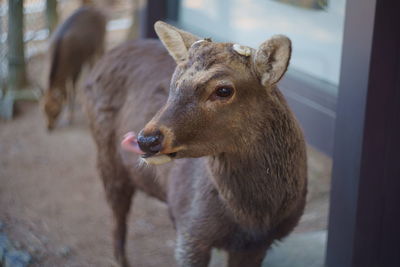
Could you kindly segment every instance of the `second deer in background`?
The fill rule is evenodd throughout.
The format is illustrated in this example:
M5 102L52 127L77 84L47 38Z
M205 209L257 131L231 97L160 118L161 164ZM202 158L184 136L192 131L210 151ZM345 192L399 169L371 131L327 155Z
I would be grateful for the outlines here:
M58 27L53 36L51 42L51 57L48 89L45 91L43 99L43 107L47 121L47 129L52 131L66 102L68 102L68 120L70 124L73 119L74 113L74 106L76 91L76 84L83 67L86 64L93 66L95 60L104 52L104 43L106 27L106 15L100 10L93 7L85 6L78 9Z

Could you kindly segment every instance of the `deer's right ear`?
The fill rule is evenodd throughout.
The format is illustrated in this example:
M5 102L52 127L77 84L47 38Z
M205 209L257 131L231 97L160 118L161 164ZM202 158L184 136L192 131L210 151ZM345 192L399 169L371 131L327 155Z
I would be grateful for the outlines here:
M157 21L154 26L156 32L158 36L170 54L176 62L178 64L184 61L188 58L188 51L191 45L195 42L200 39L200 38L192 34L176 28L166 23L161 21Z
M261 44L253 56L253 60L254 68L256 72L260 78L261 84L266 87L276 84L282 77L286 71L290 60L291 54L291 43L290 39L285 36L281 35L275 35L270 39Z

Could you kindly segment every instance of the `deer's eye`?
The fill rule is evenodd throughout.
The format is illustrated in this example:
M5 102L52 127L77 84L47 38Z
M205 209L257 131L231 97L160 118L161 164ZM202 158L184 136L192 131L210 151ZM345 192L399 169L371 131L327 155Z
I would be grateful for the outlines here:
M211 94L210 100L218 100L218 99L222 100L226 100L230 98L233 94L234 93L234 89L230 87L226 86L222 86L224 87L220 87L216 88L216 89L212 95Z

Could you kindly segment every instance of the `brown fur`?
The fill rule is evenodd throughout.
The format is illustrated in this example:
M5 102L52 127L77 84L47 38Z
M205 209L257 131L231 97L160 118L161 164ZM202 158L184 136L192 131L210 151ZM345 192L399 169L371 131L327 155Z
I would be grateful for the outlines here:
M106 18L102 11L92 7L82 7L76 11L62 24L58 28L52 37L51 46L51 63L49 79L49 86L43 97L43 106L47 121L47 127L49 130L53 129L66 101L68 101L69 115L69 123L73 118L76 84L84 64L89 63L89 65L93 65L96 58L103 53L106 22Z
M176 258L180 266L207 266L212 246L229 251L229 266L259 266L272 242L289 234L298 222L304 208L306 193L306 154L303 136L281 93L275 85L276 79L263 79L256 66L256 57L243 57L232 50L232 44L226 43L201 42L188 48L188 54L180 53L173 58L178 62L178 67L159 42L154 40L130 41L114 49L101 60L89 78L85 92L92 133L98 147L98 167L115 220L114 237L114 251L120 265L127 266L125 254L126 219L134 190L140 189L166 203L177 232ZM151 132L156 129L164 132L164 153L177 152L175 162L155 167L137 165L138 156L120 149L120 143L124 134L133 130L137 132L144 127L143 132ZM227 101L212 101L206 100L217 85L230 83L235 89L235 95ZM278 38L260 47L259 51L276 43ZM268 50L278 62L278 50ZM279 68L270 60L270 69ZM271 81L269 85L262 85L260 80ZM280 71L286 71L287 64Z

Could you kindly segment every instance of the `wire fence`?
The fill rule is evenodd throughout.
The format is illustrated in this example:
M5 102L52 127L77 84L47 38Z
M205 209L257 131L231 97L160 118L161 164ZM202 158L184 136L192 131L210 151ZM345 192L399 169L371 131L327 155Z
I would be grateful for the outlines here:
M36 100L40 98L41 94L48 86L48 75L50 64L50 56L48 52L50 32L48 28L47 15L55 14L46 10L47 0L0 0L0 117L7 119L11 119L13 115L13 107L16 100ZM143 4L146 0L90 0L91 4L106 11L109 21L107 25L107 43L108 47L115 45L126 39L128 30L137 18L134 20L132 16L134 7L139 7L138 2ZM19 52L15 52L19 47L8 47L9 15L12 10L12 15L17 11L9 9L9 2L13 8L19 5L23 5L23 27L24 53L25 59L13 60ZM61 23L86 1L81 0L57 0L58 23ZM13 68L9 70L9 53L13 52L13 58L10 63ZM16 71L15 62L25 65L19 69L22 71ZM12 30L19 29L14 27L21 27L14 24ZM12 21L17 17L11 17ZM15 84L19 81L19 85ZM139 24L134 24L135 27Z
M50 35L46 25L46 18L45 14L46 2L45 0L25 0L23 5L24 21L24 32L25 54L26 58L29 58L37 53L46 49L46 41ZM8 50L7 38L8 32L8 2L4 0L0 2L0 80L3 88L5 85L7 80L8 70L8 58L7 60Z
M44 52L47 50L50 33L47 27L46 14L46 0L16 0L19 1L23 1L24 27L25 57L27 61L36 55ZM8 53L7 43L8 23L8 0L0 0L0 87L3 88L7 85L8 65L8 61L7 57ZM107 27L108 31L112 31L129 28L132 22L132 0L113 0L114 4L110 13L110 20ZM60 23L74 11L77 8L81 5L81 0L58 0L58 5L59 21Z

